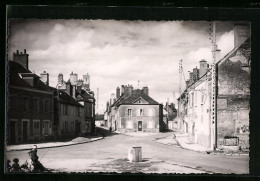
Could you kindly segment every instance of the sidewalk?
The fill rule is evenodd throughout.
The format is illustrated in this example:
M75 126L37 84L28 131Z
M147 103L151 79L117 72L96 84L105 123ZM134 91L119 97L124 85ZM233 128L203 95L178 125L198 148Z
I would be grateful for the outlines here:
M38 149L47 148L61 147L66 146L80 144L96 141L102 139L103 139L103 137L98 135L99 136L87 138L88 137L78 137L70 141L66 142L50 142L46 143L32 144L14 145L12 145L6 146L6 151L14 151L31 150L33 146L33 145L37 145L37 147Z
M204 153L209 151L208 149L198 144L194 143L190 143L188 140L188 135L186 134L175 134L176 138L175 138L176 140L182 148L191 150Z

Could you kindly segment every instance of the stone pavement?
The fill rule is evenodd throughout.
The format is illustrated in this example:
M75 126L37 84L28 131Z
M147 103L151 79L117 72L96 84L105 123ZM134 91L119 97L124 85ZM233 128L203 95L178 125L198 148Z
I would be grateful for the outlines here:
M97 136L93 137L78 137L70 141L64 142L50 142L46 143L32 144L28 144L14 145L10 145L6 146L6 151L13 151L30 150L32 149L33 145L37 145L38 150L39 149L44 148L48 148L59 147L73 145L85 143L90 142L96 141L102 139L103 139L103 137L99 135Z

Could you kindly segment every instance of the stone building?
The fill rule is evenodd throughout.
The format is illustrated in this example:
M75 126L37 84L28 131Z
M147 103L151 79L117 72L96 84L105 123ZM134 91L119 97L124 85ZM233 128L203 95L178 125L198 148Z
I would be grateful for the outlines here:
M54 92L54 114L53 133L56 139L62 139L83 135L85 132L85 127L86 125L84 119L84 106L78 103L70 94L65 91L56 89L57 88L52 88Z
M234 49L223 58L217 61L216 66L216 123L211 122L211 99L212 95L211 90L211 86L212 82L211 77L211 69L209 69L205 60L200 61L199 78L195 81L189 81L186 90L182 93L178 99L178 112L179 128L184 132L189 134L190 141L197 143L211 150L225 147L226 139L231 138L235 138L238 140L237 144L243 149L249 149L249 116L250 84L250 55L251 51L250 44L250 35L249 26L246 24L240 24L235 26L234 31ZM202 68L206 66L206 70Z
M78 75L77 74L72 72L70 75L70 79L68 81L64 81L63 76L63 74L59 73L58 78L57 89L62 90L66 92L71 96L80 104L84 107L84 113L83 111L84 119L84 123L81 123L81 125L85 125L85 133L87 134L92 133L93 135L95 128L95 103L94 92L90 90L90 77L87 73L87 75L83 75L83 81L82 79L78 79Z
M124 132L131 131L129 132L134 132L138 131L143 132L155 132L164 131L166 127L165 123L163 121L163 106L149 96L149 92L148 87L144 87L140 90L141 89L135 89L135 91L131 85L126 86L122 85L121 88L121 95L119 87L116 90L116 97L114 93L111 96L108 108L107 115L108 123L112 130L118 130Z
M40 79L40 77L33 73L28 69L29 60L28 59L29 56L24 49L24 53L19 53L17 49L17 53L13 53L13 61L8 61L8 77L7 84L8 88L7 99L7 124L6 128L7 134L7 144L15 144L32 142L41 141L52 139L53 135L53 130L52 132L54 118L53 117L53 90L48 86L43 83Z

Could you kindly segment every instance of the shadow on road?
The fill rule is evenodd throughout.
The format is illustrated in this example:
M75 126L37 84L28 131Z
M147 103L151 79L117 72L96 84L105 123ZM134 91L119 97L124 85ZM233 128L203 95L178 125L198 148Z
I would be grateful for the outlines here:
M95 131L96 129L96 134L99 134L103 136L104 137L114 136L119 134L120 133L112 132L110 134L110 130L109 130L105 128L100 127L96 127Z

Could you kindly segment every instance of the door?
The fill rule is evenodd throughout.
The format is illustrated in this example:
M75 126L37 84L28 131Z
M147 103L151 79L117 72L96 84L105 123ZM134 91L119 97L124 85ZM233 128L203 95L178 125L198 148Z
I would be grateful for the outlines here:
M48 135L49 131L48 133L49 126L49 122L45 121L44 124L44 135Z
M16 131L16 122L14 121L10 121L10 135L9 133L10 137L10 140L9 138L10 142L9 144L15 144L16 142L16 133L15 135Z
M138 131L142 131L142 121L138 121Z
M21 122L23 123L23 142L27 142L28 138L27 133L27 126L28 122L26 121Z

